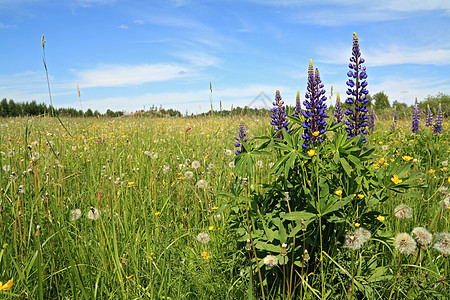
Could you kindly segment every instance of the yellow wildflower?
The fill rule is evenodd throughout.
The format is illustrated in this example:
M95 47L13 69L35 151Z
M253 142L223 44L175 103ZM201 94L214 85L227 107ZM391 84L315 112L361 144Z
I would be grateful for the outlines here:
M134 184L134 183L135 182L132 181L128 182L128 186L129 184L130 186Z
M12 287L13 283L13 278L11 279L6 283L5 282L4 286L0 280L0 291L6 291L10 289Z
M203 251L201 254L201 255L203 258L204 259L208 259L210 256L207 252Z
M378 164L384 164L385 160L384 158L380 158L378 162L380 163Z
M363 194L359 194L357 195L359 199L363 199L364 197L364 195Z
M354 226L356 227L360 227L360 223L355 223Z
M157 211L159 212L155 212L155 216L157 216L161 214L161 212Z
M214 226L209 226L209 228L208 228L211 232L214 228Z
M341 196L342 194L342 190L336 190L335 193L336 195Z
M431 169L428 171L428 174L434 174L435 172L435 170Z
M315 155L315 151L316 150L312 149L308 151L307 150L307 154L310 156L311 156Z
M399 180L398 175L393 175L393 177L391 179L392 182L394 182L394 184L398 184L402 182L402 179L400 179Z
M447 167L443 167L442 169L441 167L441 171L445 172L446 170L447 172Z
M210 209L215 210L219 209L218 208L217 206L214 206Z
M316 131L311 134L315 137L317 137L318 136L320 132L318 131Z
M402 156L403 160L407 161L407 162L413 159L413 157L409 156Z
M377 220L380 220L378 221L383 222L385 220L384 216L380 215L378 215Z

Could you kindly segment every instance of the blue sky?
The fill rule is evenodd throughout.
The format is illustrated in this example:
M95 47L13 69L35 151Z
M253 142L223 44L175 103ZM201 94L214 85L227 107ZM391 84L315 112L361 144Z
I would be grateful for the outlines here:
M319 2L303 0L219 0L201 1L191 0L157 1L147 0L0 0L0 98L13 99L18 102L35 100L49 104L49 100L42 58L41 36L45 34L45 50L54 106L59 107L89 108L103 112L107 109L133 111L156 105L191 113L210 110L210 81L213 88L212 99L214 109L219 109L219 101L227 108L252 104L256 108L271 104L256 97L263 92L273 99L277 88L287 104L294 105L296 93L299 89L303 101L306 88L307 70L310 58L319 70L329 96L331 86L343 96L346 90L345 84L354 31L358 34L362 55L366 60L370 94L385 91L391 102L395 100L409 104L440 92L450 94L450 1L446 0L324 0ZM77 95L77 83L81 92L81 105Z

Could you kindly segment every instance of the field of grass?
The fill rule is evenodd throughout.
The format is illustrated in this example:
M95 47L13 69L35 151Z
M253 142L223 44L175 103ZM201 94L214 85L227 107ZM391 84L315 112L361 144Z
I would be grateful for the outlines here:
M221 118L217 117L156 119L123 117L114 119L100 118L60 119L67 130L54 118L16 118L0 120L0 247L0 299L13 299L316 299L325 298L422 299L427 298L448 299L450 293L449 278L449 237L441 234L449 232L450 210L448 187L450 182L447 166L450 154L448 120L444 120L442 135L432 135L432 129L422 126L418 134L411 134L410 121L401 121L393 132L389 121L376 123L375 131L367 136L366 146L374 146L374 150L360 166L369 172L351 176L359 166L358 162L339 165L347 177L340 177L339 185L327 187L322 193L351 205L341 206L325 217L293 216L296 198L289 183L284 187L280 179L287 176L277 162L290 151L281 148L273 150L258 148L266 140L253 137L267 135L270 119L266 117ZM310 168L325 176L342 176L332 172L324 163L336 153L327 148L322 148L300 163L305 172ZM411 233L415 227L425 227L433 236L432 242L419 244L410 251L402 246L397 233ZM247 135L254 148L246 157L248 164L236 159L234 144L240 122L244 124ZM365 238L362 245L353 249L351 243L357 228L370 229L371 237ZM276 226L274 211L292 214ZM340 134L338 129L327 136L331 146ZM329 224L337 228L329 234L328 245L323 245ZM297 256L299 247L310 251L311 257ZM321 238L305 237L305 232L319 232ZM288 189L292 201L285 201L281 195ZM344 178L355 180L357 188L352 189ZM273 231L282 231L286 228L283 242ZM262 203L270 203L273 210L265 212ZM400 203L408 206L398 216ZM320 251L308 245L318 244L320 238ZM242 177L247 177L248 186L242 185ZM271 264L270 255L276 257L278 262ZM273 222L262 222L270 215ZM13 278L12 287L4 285ZM366 176L367 184L358 176ZM254 236L248 236L250 226Z

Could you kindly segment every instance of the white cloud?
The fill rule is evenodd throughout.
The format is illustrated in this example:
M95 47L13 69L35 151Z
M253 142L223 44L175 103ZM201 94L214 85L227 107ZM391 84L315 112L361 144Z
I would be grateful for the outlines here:
M123 64L103 65L93 69L77 71L78 82L85 87L100 87L127 86L138 85L149 82L158 82L171 80L184 77L191 71L188 67L175 64L168 64L161 63L157 64L141 64L137 65Z
M190 52L186 52L174 53L174 55L188 61L190 64L201 67L212 66L217 66L220 62L220 60L216 57L210 55L206 53L198 51L188 51Z
M322 0L318 6L316 1L308 0L249 0L253 3L285 8L291 10L291 15L286 17L290 22L305 24L314 24L324 26L337 26L349 24L354 25L363 23L412 18L427 11L437 11L435 12L450 14L450 1L434 0L422 1L424 0L380 0L376 1L368 0L364 1L360 0Z
M121 29L127 29L130 27L128 26L123 24L118 27Z
M84 109L90 108L104 113L108 109L115 111L123 111L132 112L143 109L144 105L147 109L153 105L157 107L161 105L165 108L173 108L185 114L186 110L190 113L196 113L205 112L210 109L210 93L209 88L198 90L193 90L181 92L171 92L149 93L133 96L122 96L92 99L84 101L82 97L82 105ZM230 109L231 105L234 107L241 106L239 107L249 106L255 108L270 108L277 88L280 89L283 99L294 99L296 92L292 91L285 87L277 87L269 85L252 85L217 88L213 85L213 93L212 97L214 110L219 110L219 101L221 101L224 109ZM79 102L75 99L74 102L61 105L61 107L79 107ZM292 100L287 103L294 106L295 100Z
M406 64L416 64L423 65L427 64L436 65L450 65L450 49L437 49L433 47L423 48L404 47L393 45L381 48L377 48L373 47L367 50L362 51L362 57L365 58L367 66L380 66ZM351 48L338 48L318 48L319 61L328 63L339 64L347 64L351 53Z

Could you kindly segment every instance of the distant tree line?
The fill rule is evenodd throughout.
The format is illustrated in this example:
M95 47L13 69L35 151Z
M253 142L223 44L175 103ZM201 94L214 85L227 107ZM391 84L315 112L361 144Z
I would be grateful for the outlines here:
M84 112L81 110L77 110L73 108L59 108L57 109L51 106L47 106L44 102L39 104L34 100L30 102L21 103L10 100L9 101L4 97L0 102L0 117L12 117L31 116L50 115L54 114L59 116L80 117L98 117L102 116L111 117L115 117L122 116L124 113L120 111L115 112L108 109L105 114L101 114L98 110L93 111L89 109Z

